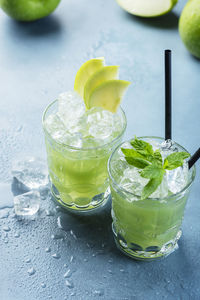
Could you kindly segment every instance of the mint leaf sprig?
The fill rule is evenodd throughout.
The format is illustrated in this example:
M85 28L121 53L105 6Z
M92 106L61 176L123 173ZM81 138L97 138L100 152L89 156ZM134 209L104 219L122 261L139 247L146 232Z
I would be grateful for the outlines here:
M189 153L185 152L175 152L169 155L165 158L163 163L162 155L159 150L153 151L152 145L145 141L137 139L136 136L130 143L133 148L129 149L121 148L121 150L125 156L127 163L139 169L141 169L140 174L143 178L149 179L148 183L144 187L141 195L141 199L143 200L149 197L158 187L162 182L166 170L172 170L177 168L183 165L185 159L189 157Z

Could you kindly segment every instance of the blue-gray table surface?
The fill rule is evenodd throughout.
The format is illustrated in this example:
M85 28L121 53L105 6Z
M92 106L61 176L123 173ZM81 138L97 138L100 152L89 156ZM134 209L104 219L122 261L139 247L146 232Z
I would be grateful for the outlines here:
M56 98L59 93L72 88L75 75L81 63L92 57L105 56L107 64L120 65L120 77L133 82L128 91L122 105L126 113L128 122L126 137L149 135L164 136L164 80L163 51L167 48L173 49L173 138L193 153L199 145L199 134L200 122L199 113L200 101L199 96L200 62L189 54L180 40L177 27L179 15L186 1L180 1L171 14L155 19L143 19L131 16L122 10L114 0L68 0L63 2L51 16L39 21L28 24L17 23L0 11L0 144L0 203L12 203L10 166L14 160L30 155L45 157L45 152L41 121L42 112L49 102ZM56 209L52 200L44 200L39 215L31 221L20 221L13 215L13 208L0 209L0 300L28 300L51 299L55 300L74 299L83 300L100 298L108 300L127 299L200 299L200 234L199 167L197 167L197 176L186 209L183 225L183 234L179 243L179 249L165 259L153 262L137 262L121 254L115 247L111 230L110 204L101 212L87 218L73 216ZM46 216L45 209L53 210L51 216ZM56 253L57 259L51 256ZM29 274L34 267L33 275Z

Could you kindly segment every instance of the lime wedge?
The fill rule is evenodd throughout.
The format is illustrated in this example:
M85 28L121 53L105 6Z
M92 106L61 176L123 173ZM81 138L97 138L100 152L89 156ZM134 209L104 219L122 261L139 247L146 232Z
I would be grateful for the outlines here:
M125 10L131 14L143 17L154 17L159 16L165 14L171 10L178 1L179 0L116 0L119 5Z
M88 61L84 63L78 71L75 78L74 89L83 99L84 93L84 88L87 81L89 77L104 65L104 58L96 58L94 59L88 60Z
M122 80L109 80L102 83L93 90L89 98L88 103L89 108L96 107L100 107L106 110L110 111L114 113L116 112L118 108L126 90L130 83L130 82Z
M93 74L93 75L90 76L85 85L84 92L84 99L86 106L87 108L88 106L88 102L91 94L94 89L99 85L105 81L115 79L119 78L118 77L118 66L104 66Z

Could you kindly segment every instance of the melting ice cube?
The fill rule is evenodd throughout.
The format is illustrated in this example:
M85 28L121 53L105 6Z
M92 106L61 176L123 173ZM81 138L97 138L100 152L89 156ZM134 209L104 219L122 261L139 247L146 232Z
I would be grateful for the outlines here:
M38 158L31 157L21 161L16 161L13 165L12 174L19 182L23 184L27 187L31 189L36 189L42 186L44 186L48 184L48 172L46 162Z
M23 216L30 216L35 214L39 210L40 202L40 195L38 191L31 191L14 197L14 207L16 215Z

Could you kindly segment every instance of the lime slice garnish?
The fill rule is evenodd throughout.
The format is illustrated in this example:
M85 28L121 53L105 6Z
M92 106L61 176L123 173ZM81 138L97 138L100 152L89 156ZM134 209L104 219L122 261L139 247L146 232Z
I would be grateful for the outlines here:
M117 79L118 77L118 66L104 66L93 74L93 75L90 76L85 85L84 92L84 99L86 107L88 107L88 103L90 96L92 93L96 88L98 86L102 83L108 80Z
M179 0L116 0L119 5L125 10L130 13L134 15L145 17L154 17L162 15L170 11L178 1Z
M125 92L130 83L130 82L122 80L109 80L102 83L95 88L92 92L89 98L88 102L88 106L89 108L96 107L100 107L106 110L110 111L114 113L116 112L124 95Z
M84 63L78 71L75 78L74 89L83 99L84 93L84 88L87 81L89 77L104 65L104 58L96 58L94 59L88 60L88 61Z

